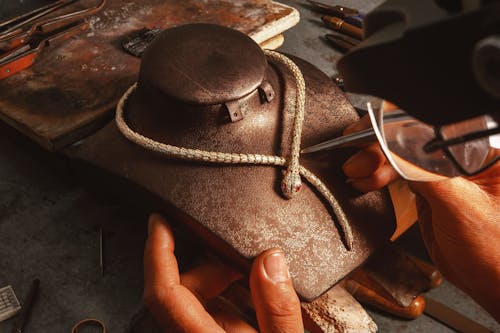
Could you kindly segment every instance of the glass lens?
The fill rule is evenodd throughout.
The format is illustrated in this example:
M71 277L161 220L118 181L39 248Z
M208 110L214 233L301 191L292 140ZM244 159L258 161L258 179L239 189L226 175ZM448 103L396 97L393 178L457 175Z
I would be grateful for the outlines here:
M441 149L431 153L427 153L423 151L423 147L426 143L435 138L435 132L433 127L419 121L400 110L390 111L384 112L384 104L381 109L375 110L369 106L369 113L372 120L372 124L381 144L381 146L388 160L398 173L404 178L408 180L421 181L433 181L455 176L460 174L453 164Z
M437 133L435 128L412 117L401 110L395 110L393 106L383 103L381 108L375 110L368 102L368 109L372 125L386 157L397 172L405 179L419 181L433 181L464 174L471 175L481 171L500 159L500 136L498 132L500 121L500 115L486 115L449 125L442 126ZM432 142L439 144L439 148L425 151L423 147ZM489 135L485 131L489 133L494 135Z
M484 137L474 140L464 142L447 147L449 153L466 173L474 173L490 164L500 156L499 141L498 135ZM462 137L469 134L481 132L490 129L497 128L499 124L490 115L487 115L441 127L441 134L444 140L450 140Z
M385 143L394 161L398 166L405 178L413 180L430 181L442 179L442 176L451 177L458 176L460 173L442 150L438 150L428 153L423 150L424 145L435 138L435 133L434 128L408 115L400 120L386 121L393 111L384 113L382 130Z

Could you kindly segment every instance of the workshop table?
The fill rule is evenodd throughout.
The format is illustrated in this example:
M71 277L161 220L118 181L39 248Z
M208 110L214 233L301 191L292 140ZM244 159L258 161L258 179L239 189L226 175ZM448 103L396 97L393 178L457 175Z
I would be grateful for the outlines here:
M143 282L142 269L142 257L144 242L146 238L146 215L123 206L104 201L84 189L61 160L48 161L45 155L24 142L14 139L4 131L0 131L0 287L11 284L20 299L26 294L33 279L38 277L41 281L40 295L33 309L27 332L70 332L71 327L79 320L90 317L98 318L106 323L109 332L125 332L131 319L141 307ZM285 33L285 43L280 50L300 57L314 64L330 76L336 75L335 63L341 55L319 38L328 32L320 23L319 16L311 12L304 1L281 1L297 8L301 13L301 21L296 27ZM500 325L464 293L445 281L442 285L428 294L499 333ZM448 328L424 315L413 321L401 320L369 309L381 332L453 332ZM413 228L398 241L402 247L419 256L426 256L417 228ZM99 264L99 230L102 226L105 243L104 253L105 271L101 276ZM353 1L335 1L367 11L381 1ZM14 320L0 323L0 332L10 332Z

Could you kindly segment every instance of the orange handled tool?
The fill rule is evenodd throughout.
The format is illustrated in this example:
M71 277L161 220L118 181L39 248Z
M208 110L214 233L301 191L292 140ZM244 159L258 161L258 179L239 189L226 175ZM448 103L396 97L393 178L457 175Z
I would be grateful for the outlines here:
M67 39L87 29L89 24L86 22L78 22L57 30L47 35L42 35L35 38L28 44L19 46L19 47L8 52L0 56L0 79L6 78L14 74L31 66L34 62L40 53L45 47Z
M106 2L105 0L100 0L94 6L59 15L51 18L39 20L44 16L62 8L73 4L79 0L66 0L57 2L49 8L42 11L38 10L28 14L33 14L26 18L22 16L16 19L8 25L4 22L0 24L0 51L4 52L8 52L30 42L30 40L40 34L47 34L68 26L72 23L79 21L88 16L96 13L103 8ZM1 25L6 25L6 29L2 30Z

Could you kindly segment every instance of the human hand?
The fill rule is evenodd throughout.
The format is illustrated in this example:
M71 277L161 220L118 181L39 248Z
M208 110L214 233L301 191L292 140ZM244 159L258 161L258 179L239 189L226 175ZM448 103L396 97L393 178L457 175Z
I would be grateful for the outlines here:
M197 333L202 332L226 332L257 333L255 329L238 317L237 313L228 308L219 307L206 309L203 304L217 297L232 283L242 277L239 273L220 263L206 263L180 275L174 253L174 239L170 227L160 215L152 214L149 219L149 228L144 257L145 279L144 300L149 309L164 331ZM250 276L250 288L260 333L303 333L300 302L293 288L283 252L278 249L272 249L264 252L254 260Z
M498 320L500 319L500 310L497 305L500 299L500 237L500 161L475 177L459 177L433 182L410 182L410 186L417 195L417 207L420 227L425 244L432 259L446 278L469 294ZM379 146L374 144L358 152L349 159L343 167L344 172L351 180L352 185L360 191L366 192L382 188L399 176L386 160ZM358 122L345 129L344 134L352 133L371 126L368 117L364 117Z

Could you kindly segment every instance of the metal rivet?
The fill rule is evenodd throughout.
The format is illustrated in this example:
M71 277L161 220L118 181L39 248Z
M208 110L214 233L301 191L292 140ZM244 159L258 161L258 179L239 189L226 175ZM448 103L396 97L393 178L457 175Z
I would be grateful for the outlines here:
M269 103L274 99L275 93L271 85L268 81L264 80L258 88L261 95L265 100Z

